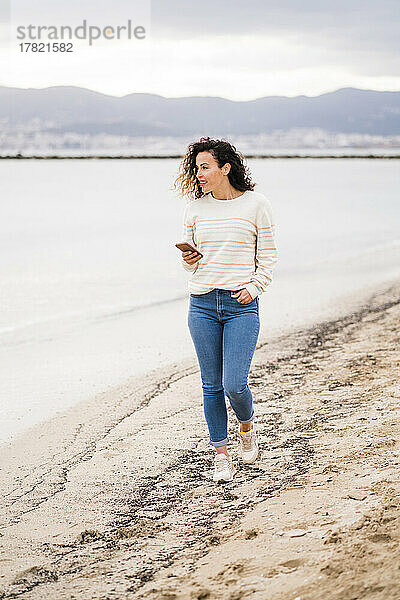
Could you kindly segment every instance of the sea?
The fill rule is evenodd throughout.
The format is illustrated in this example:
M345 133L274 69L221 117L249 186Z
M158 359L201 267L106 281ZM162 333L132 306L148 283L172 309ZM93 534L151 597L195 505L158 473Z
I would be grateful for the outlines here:
M182 239L182 218L186 200L172 190L180 159L118 159L74 160L1 160L0 241L0 443L7 443L28 428L88 398L142 374L172 364L179 368L180 360L196 356L187 326L188 294L187 283L190 276L180 265L180 252L174 244ZM248 163L256 188L270 199L276 226L278 257L273 283L260 299L261 323L260 340L324 318L350 296L386 284L400 276L400 161L395 159L279 158L271 159L249 159Z

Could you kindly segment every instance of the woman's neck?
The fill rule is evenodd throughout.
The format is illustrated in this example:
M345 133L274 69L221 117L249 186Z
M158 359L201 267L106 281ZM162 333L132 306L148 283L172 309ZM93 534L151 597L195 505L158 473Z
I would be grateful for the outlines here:
M243 192L237 190L229 184L226 186L222 186L211 190L211 194L215 199L220 200L228 200L233 199L243 194Z

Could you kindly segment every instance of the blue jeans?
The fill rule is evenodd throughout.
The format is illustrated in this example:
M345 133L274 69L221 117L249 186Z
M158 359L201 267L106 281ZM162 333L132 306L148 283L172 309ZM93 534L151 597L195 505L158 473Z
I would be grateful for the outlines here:
M225 393L239 422L248 423L254 420L253 398L247 382L249 370L256 346L260 327L259 312L259 301L258 296L246 305L231 296L232 291L218 288L204 294L190 294L188 317L188 325L195 348L201 372L204 412L209 431L211 445L218 447L227 444L229 440L227 432L228 418L225 397Z

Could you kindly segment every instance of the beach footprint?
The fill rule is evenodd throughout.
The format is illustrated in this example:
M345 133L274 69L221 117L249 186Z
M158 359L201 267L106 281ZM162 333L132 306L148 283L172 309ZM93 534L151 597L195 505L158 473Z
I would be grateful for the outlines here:
M287 561L280 563L279 564L280 567L284 567L286 571L287 570L293 571L298 570L296 569L304 564L304 562L302 559L298 558L299 559L291 559Z

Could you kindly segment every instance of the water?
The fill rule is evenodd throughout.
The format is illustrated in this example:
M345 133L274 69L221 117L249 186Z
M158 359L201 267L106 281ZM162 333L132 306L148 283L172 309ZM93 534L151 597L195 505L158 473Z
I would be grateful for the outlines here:
M188 274L181 268L175 242L181 239L183 200L170 189L178 167L177 159L133 161L124 159L83 161L0 161L2 196L0 211L0 344L2 423L0 430L0 441L59 411L130 377L194 354L186 323ZM279 259L273 288L261 298L264 332L304 322L344 295L399 275L400 250L399 161L255 159L248 162L258 189L270 197L276 222Z

